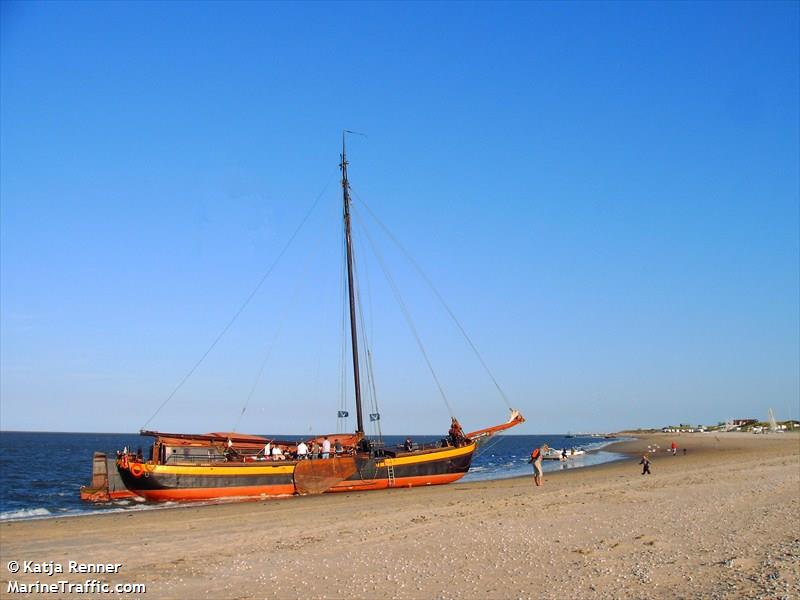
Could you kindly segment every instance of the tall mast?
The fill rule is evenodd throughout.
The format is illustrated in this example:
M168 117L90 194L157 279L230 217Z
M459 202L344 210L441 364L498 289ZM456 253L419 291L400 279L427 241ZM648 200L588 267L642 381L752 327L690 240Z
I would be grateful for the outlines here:
M345 132L343 132L341 162L344 214L348 283L350 322L353 368L357 417L357 434L364 434L361 397L356 319L352 242L351 232L350 199L349 185L347 173L347 166L345 142Z

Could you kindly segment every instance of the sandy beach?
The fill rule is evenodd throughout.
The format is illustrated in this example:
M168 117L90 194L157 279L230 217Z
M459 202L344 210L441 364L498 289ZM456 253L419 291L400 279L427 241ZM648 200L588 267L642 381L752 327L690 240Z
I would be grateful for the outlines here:
M7 523L0 526L0 597L11 598L29 594L9 593L9 580L21 583L98 580L110 583L143 583L147 592L130 595L143 598L653 598L800 598L800 435L731 434L653 434L610 448L632 458L600 466L547 474L544 487L534 488L531 477L424 488L344 494ZM117 574L61 574L9 573L9 561L55 562L67 570L69 563L120 563ZM652 476L642 476L636 457L655 444L662 448L652 457ZM664 451L673 439L688 452L672 456Z

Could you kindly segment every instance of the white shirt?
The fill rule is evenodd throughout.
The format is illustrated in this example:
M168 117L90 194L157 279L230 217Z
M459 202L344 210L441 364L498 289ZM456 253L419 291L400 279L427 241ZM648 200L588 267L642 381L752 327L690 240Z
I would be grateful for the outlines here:
M307 446L304 442L300 442L297 447L297 454L300 455L307 455L308 451L308 447Z
M278 456L283 454L281 448L277 446L272 449L272 455L274 456Z
M330 453L331 445L330 441L328 440L324 440L322 444L323 453Z
M264 454L267 456L269 456L271 451L271 444L269 443L267 443L264 448Z

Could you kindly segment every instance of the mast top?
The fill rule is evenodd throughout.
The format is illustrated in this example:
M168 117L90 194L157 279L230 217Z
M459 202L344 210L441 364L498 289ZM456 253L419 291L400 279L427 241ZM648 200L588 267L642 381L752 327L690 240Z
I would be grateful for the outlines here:
M343 129L342 132L342 148L341 161L340 168L342 169L345 181L347 179L346 172L346 168L348 164L346 158L346 134L358 135L366 138L366 134L351 130Z
M346 177L346 168L347 164L346 157L346 136L347 130L342 130L342 148L340 168L343 170L343 173Z

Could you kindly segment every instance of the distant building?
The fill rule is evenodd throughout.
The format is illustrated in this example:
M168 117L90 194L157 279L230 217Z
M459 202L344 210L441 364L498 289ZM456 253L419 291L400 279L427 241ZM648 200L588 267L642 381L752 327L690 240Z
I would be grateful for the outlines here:
M758 419L734 419L731 424L736 427L754 425L758 423Z
M694 426L687 424L682 424L677 426L673 425L661 428L662 433L688 433L701 432L706 430L703 426Z

